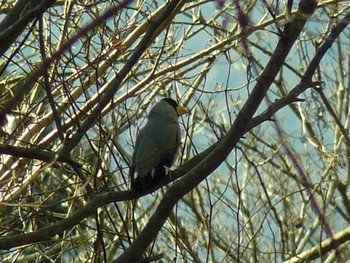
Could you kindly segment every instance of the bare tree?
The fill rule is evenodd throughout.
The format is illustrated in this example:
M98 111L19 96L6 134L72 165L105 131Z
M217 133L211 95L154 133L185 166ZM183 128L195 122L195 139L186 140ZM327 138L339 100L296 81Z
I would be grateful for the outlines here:
M350 255L350 206L348 185L350 180L350 143L349 128L350 66L349 37L350 7L347 1L331 1L318 2L314 0L288 1L192 1L170 0L165 4L154 1L20 1L5 1L1 4L0 43L0 105L1 143L0 184L1 260L8 262L152 262L303 262L317 259L323 262L344 262ZM155 189L139 192L129 190L129 165L137 133L144 124L150 107L163 97L172 97L188 107L190 114L180 119L183 137L180 152L171 178L164 178Z

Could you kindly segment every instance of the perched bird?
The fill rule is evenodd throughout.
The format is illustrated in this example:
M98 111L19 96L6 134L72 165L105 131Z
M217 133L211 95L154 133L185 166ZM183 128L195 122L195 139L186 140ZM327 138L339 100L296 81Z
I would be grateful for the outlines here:
M164 98L153 107L149 114L147 123L140 131L137 137L130 170L131 184L131 189L136 190L144 190L149 189L155 186L157 182L167 174L175 158L178 147L180 143L180 126L178 122L178 117L189 112L184 106L179 106L177 102L170 98Z

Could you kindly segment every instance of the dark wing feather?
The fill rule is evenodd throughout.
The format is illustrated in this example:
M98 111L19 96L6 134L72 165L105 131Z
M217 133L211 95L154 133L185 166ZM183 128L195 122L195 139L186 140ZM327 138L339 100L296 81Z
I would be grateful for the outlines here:
M137 152L139 149L139 145L143 142L137 141L133 158L133 164L130 171L131 177L131 188L135 190L143 190L153 188L166 174L166 169L163 167L165 166L170 168L175 158L176 154L180 141L180 128L177 123L176 130L174 136L172 140L167 142L170 145L174 146L170 149L166 149L167 152L163 154L159 159L154 165L152 169L151 169L141 176L134 178L135 170L136 169L135 165L137 161ZM145 130L140 131L139 138L145 135L149 132L154 136L155 131L147 131L147 124ZM156 137L152 139L157 140L160 139ZM152 136L147 139L151 140ZM146 141L148 142L146 144L150 143L150 141Z

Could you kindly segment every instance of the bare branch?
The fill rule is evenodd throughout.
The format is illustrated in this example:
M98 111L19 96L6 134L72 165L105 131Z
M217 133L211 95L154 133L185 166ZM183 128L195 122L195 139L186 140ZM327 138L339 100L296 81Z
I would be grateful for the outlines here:
M39 2L34 0L20 0L16 4L9 14L1 21L0 26L0 57L2 57L7 50L24 30L31 21L39 17L51 6L57 1L55 0L43 0Z
M0 153L17 157L33 159L41 160L46 162L50 162L54 160L56 157L56 153L45 150L44 150L37 148L26 148L18 146L4 145L0 145ZM70 164L71 165L77 167L81 167L81 164L73 160L67 156L58 156L57 161Z
M306 251L293 257L286 261L284 262L293 263L309 261L317 259L321 257L327 253L337 248L341 245L345 243L350 241L350 228L347 228L339 232L334 235L334 239L329 239L325 240L320 244Z
M148 223L137 238L124 253L117 259L113 262L120 263L141 258L144 252L151 243L156 237L178 200L194 188L217 168L226 158L243 135L250 121L264 97L269 87L280 69L283 65L284 61L288 54L290 49L302 30L304 25L316 8L316 2L311 3L308 1L301 1L298 11L294 18L288 26L278 44L273 55L259 79L250 96L243 107L229 131L219 142L213 151L191 170L180 180L174 183L164 196Z

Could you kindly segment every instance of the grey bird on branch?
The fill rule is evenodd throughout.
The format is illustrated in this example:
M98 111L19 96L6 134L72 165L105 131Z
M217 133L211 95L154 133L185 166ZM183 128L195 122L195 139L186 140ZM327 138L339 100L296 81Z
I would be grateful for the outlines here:
M131 184L131 189L141 191L153 188L164 176L169 175L170 168L174 160L180 143L181 133L178 117L189 112L184 106L179 106L176 101L170 98L164 98L155 105L150 111L146 125L140 131L137 137L130 170Z

